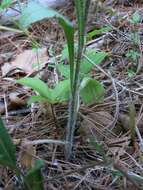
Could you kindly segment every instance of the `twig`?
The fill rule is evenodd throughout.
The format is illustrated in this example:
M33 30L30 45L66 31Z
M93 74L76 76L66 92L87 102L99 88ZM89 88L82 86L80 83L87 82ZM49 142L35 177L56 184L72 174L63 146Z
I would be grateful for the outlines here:
M110 80L111 78L112 83L115 93L116 104L116 108L114 117L113 121L106 127L112 130L115 126L117 122L119 113L119 103L120 105L119 101L118 92L116 86L115 81L111 76Z
M133 179L129 174L128 170L129 169L124 166L123 165L119 160L115 160L117 161L114 161L113 165L115 169L116 169L122 173L134 186L136 188L139 190L142 190L141 186L140 188L139 186Z
M8 124L8 108L6 98L6 94L4 92L4 101L5 109L6 121Z
M141 114L143 107L142 105L141 108L139 112L139 115L136 122L135 130L138 138L140 142L140 146L142 153L143 151L143 139L138 128L138 125L140 121L142 118L143 114Z
M64 145L67 143L64 141L59 140L45 139L40 139L42 140L37 140L29 141L29 140L25 142L23 142L27 145L33 145L46 144L55 144Z
M80 168L74 169L76 170L69 171L65 173L58 176L55 176L51 178L48 178L48 182L51 181L63 178L63 177L68 176L76 172L78 172L78 173L86 170L87 169L94 168L96 166L105 166L110 165L110 163L106 163L102 161L100 162L95 162L88 165L86 165Z

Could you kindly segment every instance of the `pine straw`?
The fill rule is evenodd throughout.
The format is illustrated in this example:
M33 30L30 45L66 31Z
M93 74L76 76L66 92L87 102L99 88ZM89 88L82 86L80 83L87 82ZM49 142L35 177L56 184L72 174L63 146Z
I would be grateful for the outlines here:
M143 168L142 165L142 144L140 136L142 136L142 125L136 132L135 142L134 147L131 141L131 137L129 129L130 125L130 117L127 123L127 116L129 116L129 108L132 102L136 109L136 123L137 127L143 111L142 102L143 93L142 82L142 64L136 76L130 79L127 74L128 68L131 68L131 63L126 59L125 54L128 49L134 48L134 46L126 34L130 31L130 27L127 22L122 26L119 24L113 32L109 32L100 48L109 52L110 57L99 66L95 67L92 72L92 76L103 82L106 89L106 96L104 102L87 106L81 105L75 133L73 152L73 156L70 161L66 161L64 157L64 145L56 143L42 143L36 145L36 155L30 155L36 158L42 158L45 162L45 167L42 172L43 172L45 184L45 189L51 190L76 189L80 189L84 190L91 189L104 190L127 189L143 189L142 185L143 181L135 181L131 176L132 172L142 177ZM19 115L19 111L11 112L8 110L9 114L7 126L12 137L17 146L17 157L20 165L20 157L23 147L23 141L31 142L50 139L64 141L65 133L65 129L68 117L68 109L67 105L53 105L54 115L46 107L46 105L36 104L36 108L24 108L26 111ZM50 22L44 22L34 25L31 30L33 37L41 42L42 46L50 47L54 47L55 53L60 52L65 42L63 34L54 21ZM12 37L0 39L4 41L0 49L1 54L12 52L11 57L13 59L15 55L25 49L31 47L31 40L23 35L12 35ZM0 167L0 173L1 177L0 182L2 188L11 189L14 183L18 186L19 182L13 173L6 168ZM5 80L1 80L1 94L8 96L11 88L17 88L12 82L4 83ZM93 23L100 25L105 24L105 19L95 22L93 14L91 21L87 26L89 31ZM93 41L87 45L90 48L98 44ZM99 148L95 142L95 139L100 144ZM121 114L124 114L125 118L123 122ZM112 22L109 18L107 22ZM128 126L122 124L126 122ZM99 118L99 113L101 114Z

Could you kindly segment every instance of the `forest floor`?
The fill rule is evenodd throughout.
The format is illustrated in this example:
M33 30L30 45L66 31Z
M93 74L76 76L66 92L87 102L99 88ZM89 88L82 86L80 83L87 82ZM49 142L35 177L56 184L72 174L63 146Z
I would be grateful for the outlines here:
M142 48L143 32L143 5L139 3L134 4L130 3L116 3L106 6L111 1L105 1L95 6L91 6L87 27L87 34L93 34L87 41L86 47L92 49L96 49L104 51L108 53L107 58L97 67L95 66L92 71L92 76L102 82L106 91L104 101L90 105L81 104L75 134L73 151L73 155L70 161L66 161L64 154L64 146L52 143L45 143L41 140L53 139L51 140L64 140L68 114L68 106L65 104L59 104L53 105L54 117L49 110L49 105L42 103L34 103L31 105L27 105L28 98L35 93L30 88L17 84L15 80L26 76L41 76L42 80L50 84L54 84L59 76L57 70L48 66L59 62L65 42L63 31L59 27L55 20L48 21L44 21L35 24L29 29L30 35L27 36L17 31L0 30L0 113L7 128L16 146L18 163L24 170L31 167L35 159L39 158L45 161L45 166L42 171L44 178L44 184L46 190L109 190L120 190L127 189L134 190L143 189L143 94L143 52ZM16 186L18 182L14 173L4 167L0 167L0 189L11 190ZM72 4L69 4L58 11L64 14L75 23L75 12ZM41 68L36 69L32 65L40 60L42 64ZM35 45L33 45L35 41L39 44L40 50L36 51ZM109 31L106 26L111 26ZM28 146L26 142L29 142ZM14 28L14 26L9 27Z

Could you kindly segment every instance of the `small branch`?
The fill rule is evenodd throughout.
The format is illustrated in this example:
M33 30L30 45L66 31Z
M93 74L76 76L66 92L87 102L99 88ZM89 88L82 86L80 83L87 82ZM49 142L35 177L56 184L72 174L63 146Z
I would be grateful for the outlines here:
M113 162L115 163L113 164L114 168L121 172L134 186L136 188L139 190L142 190L141 186L140 188L139 186L133 179L129 174L128 170L129 169L124 166L123 165L119 160L118 160Z
M67 143L64 141L58 140L46 139L43 139L39 140L35 140L31 141L27 140L28 141L24 142L24 144L29 145L33 145L46 144L53 144L64 145Z
M0 30L8 31L18 33L23 33L23 31L13 28L0 25Z

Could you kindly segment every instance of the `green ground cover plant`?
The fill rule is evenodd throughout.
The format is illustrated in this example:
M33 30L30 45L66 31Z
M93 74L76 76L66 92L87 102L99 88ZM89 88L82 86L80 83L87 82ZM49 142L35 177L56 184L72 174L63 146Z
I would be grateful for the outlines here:
M37 101L43 101L47 102L51 104L65 102L69 101L69 120L67 126L66 138L65 153L66 157L69 158L71 154L73 139L74 130L77 118L79 106L81 101L85 103L91 103L103 100L105 90L102 84L96 80L90 77L90 72L93 66L90 62L82 58L82 52L85 51L85 29L88 12L90 1L85 1L79 0L75 2L77 18L78 32L78 44L74 42L75 28L71 22L65 17L54 10L46 8L39 4L31 2L23 9L21 18L20 19L20 27L24 29L34 23L41 20L46 19L55 18L63 29L66 37L67 42L68 56L69 65L61 64L57 65L57 69L65 79L61 81L52 88L48 87L49 86L37 77L32 78L28 77L23 78L17 81L18 83L29 86L34 90L40 95L31 97L30 102ZM95 50L87 50L86 52L87 56L97 64L101 63L107 55L105 52L99 52Z

